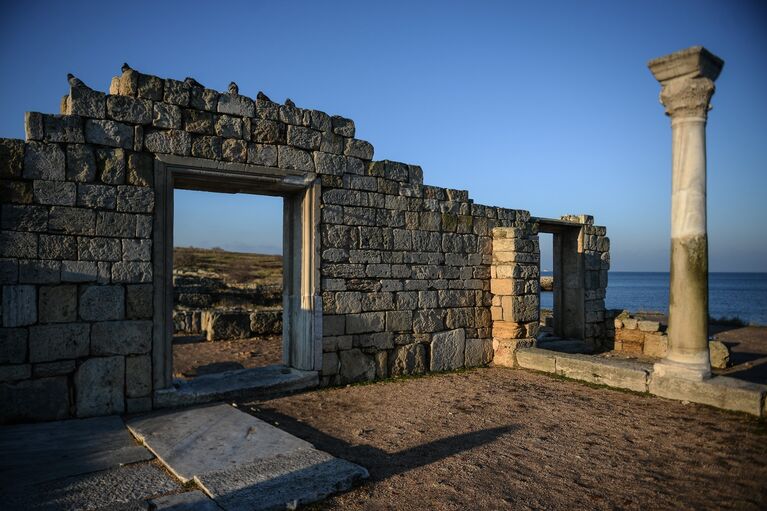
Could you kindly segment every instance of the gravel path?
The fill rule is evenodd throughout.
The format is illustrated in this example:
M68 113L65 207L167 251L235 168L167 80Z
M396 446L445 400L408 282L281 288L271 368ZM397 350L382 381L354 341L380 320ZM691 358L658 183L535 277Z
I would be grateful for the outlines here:
M315 444L319 448L368 468L372 479L362 486L313 507L317 509L373 510L552 509L767 509L767 426L763 421L702 406L591 386L531 372L498 368L489 368L458 373L317 391L260 403L240 404L241 408Z

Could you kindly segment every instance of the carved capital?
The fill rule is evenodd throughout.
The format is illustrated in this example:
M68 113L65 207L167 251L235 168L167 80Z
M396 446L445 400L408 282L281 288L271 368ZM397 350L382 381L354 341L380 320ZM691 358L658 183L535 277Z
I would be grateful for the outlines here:
M668 81L664 84L660 94L660 101L665 106L666 114L674 118L699 117L705 119L710 108L710 101L715 91L715 85L711 79L704 77L695 78L683 77Z

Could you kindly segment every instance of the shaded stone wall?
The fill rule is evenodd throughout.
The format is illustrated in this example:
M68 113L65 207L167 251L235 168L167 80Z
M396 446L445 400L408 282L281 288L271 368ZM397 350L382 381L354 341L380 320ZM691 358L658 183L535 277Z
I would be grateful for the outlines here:
M475 205L466 192L424 185L421 167L389 161L373 161L373 145L356 137L353 120L295 106L289 99L281 106L260 93L255 100L239 94L234 83L227 94L208 89L191 79L180 81L142 74L126 67L122 75L113 79L109 94L92 90L73 77L60 115L26 114L26 141L0 139L0 284L2 288L2 326L0 334L0 421L40 420L144 411L152 408L153 286L159 285L153 277L154 155L165 154L296 170L321 181L320 259L323 347L321 383L327 385L485 364L493 358L490 277L493 227L533 230L529 212Z

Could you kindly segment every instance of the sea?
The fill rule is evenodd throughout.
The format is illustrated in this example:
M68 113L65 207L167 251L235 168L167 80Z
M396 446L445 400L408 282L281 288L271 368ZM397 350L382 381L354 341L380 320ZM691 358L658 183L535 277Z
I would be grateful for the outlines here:
M767 325L767 273L719 273L711 272L709 276L709 315L715 318L728 318L737 317L747 323L757 325ZM625 272L609 271L606 304L607 309L623 309L633 312L648 311L667 313L669 296L669 272ZM541 307L549 309L553 308L553 292L541 292ZM542 271L542 275L551 275L551 272Z

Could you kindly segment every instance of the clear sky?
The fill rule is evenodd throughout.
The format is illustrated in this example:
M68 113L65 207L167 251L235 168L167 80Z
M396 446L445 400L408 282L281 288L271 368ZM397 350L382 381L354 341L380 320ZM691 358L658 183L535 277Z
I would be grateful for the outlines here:
M105 90L125 60L138 71L181 79L190 75L209 87L224 90L232 79L252 98L260 89L280 103L288 96L301 106L352 117L359 137L373 142L376 157L423 165L426 183L468 190L475 202L530 210L533 215L550 217L581 212L592 214L611 236L613 270L662 270L668 269L671 127L658 100L659 86L645 66L649 59L700 43L725 60L708 120L710 266L713 271L767 271L767 3L758 1L689 1L449 2L317 2L198 2L194 1L54 2L1 0L0 33L0 136L22 138L24 111L58 112L60 97L67 93L66 73L70 71L95 88ZM278 247L280 228L252 236L260 241L249 245L249 235L236 225L243 217L260 219L250 226L280 223L280 202L261 200L252 208L216 197L177 199L178 213L201 214L217 229L214 237L197 240L194 228L179 243L243 248Z

